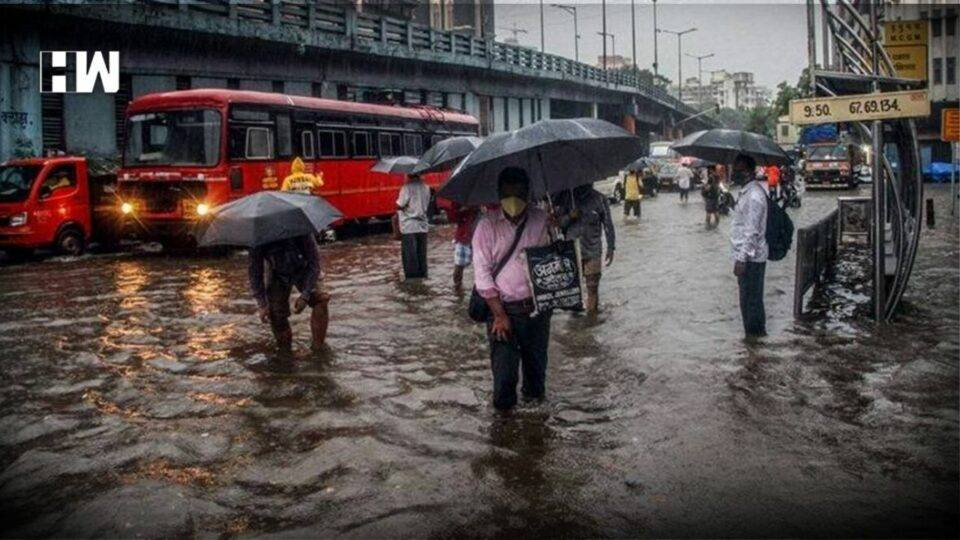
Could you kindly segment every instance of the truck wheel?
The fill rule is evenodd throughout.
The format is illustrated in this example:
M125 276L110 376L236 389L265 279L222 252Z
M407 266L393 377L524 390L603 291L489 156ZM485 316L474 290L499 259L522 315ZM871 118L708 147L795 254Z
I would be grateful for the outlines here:
M61 232L58 236L56 243L57 250L64 255L77 256L82 254L85 249L85 244L83 234L76 229L68 228Z

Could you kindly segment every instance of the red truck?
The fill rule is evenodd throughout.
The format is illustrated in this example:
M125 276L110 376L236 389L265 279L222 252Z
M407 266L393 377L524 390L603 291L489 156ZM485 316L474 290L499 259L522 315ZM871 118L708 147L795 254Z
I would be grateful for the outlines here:
M52 248L62 254L77 255L82 254L89 243L95 241L103 245L114 245L117 240L120 204L115 195L116 175L95 175L90 173L87 160L81 157L57 156L53 157L16 159L0 164L0 249L15 257L24 256L39 248Z

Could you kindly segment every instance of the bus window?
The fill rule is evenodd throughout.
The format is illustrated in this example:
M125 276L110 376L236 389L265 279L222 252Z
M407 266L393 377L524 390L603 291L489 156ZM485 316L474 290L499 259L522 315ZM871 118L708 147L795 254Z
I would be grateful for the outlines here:
M125 166L182 165L211 166L217 164L219 160L221 129L220 115L217 111L210 109L196 109L158 112L133 115L127 119L124 155Z
M306 130L301 132L300 143L301 141L300 155L305 159L315 159L315 153L314 136L312 131Z
M380 156L384 157L390 157L403 155L402 140L400 134L394 133L380 133L379 136Z
M283 158L289 158L293 155L290 114L286 113L276 114L277 152L278 157Z
M414 157L420 157L423 153L421 136L418 134L404 134L404 140L405 154Z
M335 157L343 157L347 156L346 143L346 137L345 133L341 131L322 130L318 132L319 138L319 155L324 158Z
M371 137L369 133L364 131L357 131L353 133L353 157L373 157L374 155L372 145Z
M271 132L268 128L260 127L249 127L246 131L245 159L273 159L273 148Z

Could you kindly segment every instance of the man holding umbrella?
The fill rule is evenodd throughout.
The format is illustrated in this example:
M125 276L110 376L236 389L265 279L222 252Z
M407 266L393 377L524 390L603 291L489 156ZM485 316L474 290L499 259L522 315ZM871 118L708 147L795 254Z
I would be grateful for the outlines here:
M731 225L731 240L734 262L734 273L738 280L740 307L744 329L748 338L761 337L765 335L765 311L763 299L764 287L764 277L768 252L768 248L765 236L768 206L768 199L766 190L754 174L756 163L754 159L746 155L739 155L734 162L732 177L733 182L741 188Z
M312 348L316 350L324 346L329 320L329 295L323 292L318 249L313 235L303 235L252 248L249 252L249 280L252 293L257 303L261 322L269 323L280 349L288 352L292 345L292 330L289 323L290 309L290 296L294 286L300 293L294 304L293 312L299 314L309 305L312 309L310 322L312 338Z
M473 262L475 270L475 286L489 307L493 318L488 324L491 360L494 383L494 406L500 410L510 410L517 402L518 369L522 363L523 378L522 392L525 399L542 399L544 395L551 313L534 313L532 294L527 278L524 249L549 244L548 215L541 209L530 206L530 181L526 171L516 167L507 167L499 175L497 185L501 210L488 212L480 219L473 237Z

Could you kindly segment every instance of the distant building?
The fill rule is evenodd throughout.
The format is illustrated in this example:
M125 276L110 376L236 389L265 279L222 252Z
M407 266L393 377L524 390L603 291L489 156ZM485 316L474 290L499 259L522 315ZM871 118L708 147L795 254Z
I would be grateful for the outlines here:
M776 128L775 139L778 145L785 150L790 150L794 148L799 141L800 135L800 126L791 123L789 115L785 115L778 118Z
M725 108L746 109L768 105L771 100L772 93L769 88L755 84L753 72L742 72L730 73L724 70L709 71L709 78L705 77L702 86L698 77L690 77L683 82L682 99L684 103L695 106L701 104L713 103ZM676 96L678 90L675 85L672 90Z

